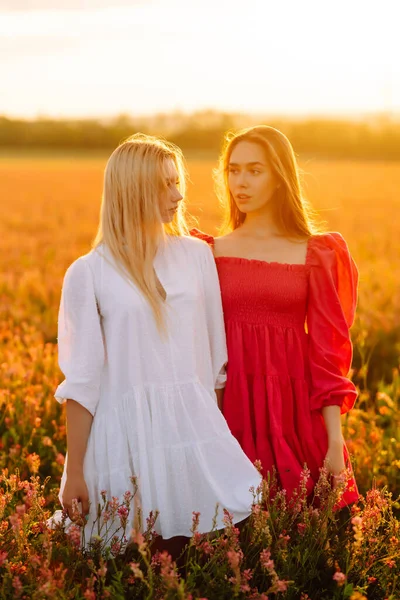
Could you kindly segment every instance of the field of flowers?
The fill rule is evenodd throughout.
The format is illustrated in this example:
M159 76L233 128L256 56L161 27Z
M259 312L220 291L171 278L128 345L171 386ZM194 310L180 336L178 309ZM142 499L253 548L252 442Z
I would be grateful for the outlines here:
M88 251L96 229L105 158L30 158L0 160L0 599L13 598L150 598L181 599L278 598L324 600L340 598L400 599L400 405L400 240L399 207L400 170L398 163L302 161L306 193L330 229L342 232L360 268L360 302L353 334L355 349L352 377L361 391L355 408L344 420L345 437L352 456L363 501L348 514L332 512L334 497L322 476L317 505L308 507L300 490L297 502L287 503L282 492L270 499L266 483L261 504L256 502L250 522L239 532L226 516L227 530L210 541L196 534L196 516L189 550L176 568L167 554L150 556L151 520L144 538L138 535L123 555L119 553L128 506L108 505L121 522L121 540L114 540L106 556L96 544L86 556L78 549L79 531L48 530L44 524L57 503L57 487L62 471L65 449L65 423L63 410L52 397L61 377L57 362L56 333L58 307L63 274L74 258ZM213 194L211 174L213 161L190 160L189 207L203 230L215 233L220 210Z

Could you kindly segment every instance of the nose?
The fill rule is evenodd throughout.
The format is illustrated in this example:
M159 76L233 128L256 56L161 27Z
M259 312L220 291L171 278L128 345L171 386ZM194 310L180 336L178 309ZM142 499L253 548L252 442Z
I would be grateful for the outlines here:
M179 202L183 199L183 197L179 191L180 190L176 189L176 192L174 196L174 202L178 203Z
M241 172L238 176L237 180L237 184L239 188L247 187L247 179L246 174L245 172Z

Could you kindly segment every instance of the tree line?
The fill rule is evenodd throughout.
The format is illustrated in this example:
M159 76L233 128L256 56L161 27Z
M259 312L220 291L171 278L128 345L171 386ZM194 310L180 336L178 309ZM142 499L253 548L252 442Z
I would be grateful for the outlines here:
M137 131L157 135L163 135L181 147L184 152L193 152L216 153L220 149L223 136L227 131L260 123L267 124L278 128L289 137L296 152L301 155L311 155L315 157L395 160L400 158L400 121L386 116L356 121L320 118L296 119L269 119L243 115L225 114L212 111L204 111L199 113L188 115L178 113L138 118L122 115L116 118L107 120L95 119L62 119L38 118L34 120L28 120L0 117L0 150L23 149L98 150L110 151L124 139Z

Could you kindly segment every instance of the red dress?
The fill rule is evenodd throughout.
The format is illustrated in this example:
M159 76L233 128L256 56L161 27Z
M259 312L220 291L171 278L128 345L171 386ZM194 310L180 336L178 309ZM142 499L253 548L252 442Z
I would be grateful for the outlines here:
M312 236L308 242L306 265L289 264L232 257L216 257L222 295L228 350L227 380L222 411L232 431L250 460L261 460L264 476L275 465L281 486L286 489L288 496L298 487L304 462L311 471L309 492L316 482L328 448L327 432L321 410L324 406L339 405L343 414L353 407L357 394L354 384L347 378L352 358L352 346L348 330L353 322L357 297L358 272L345 242L339 233ZM343 506L359 499L356 484L353 477L349 482L339 505ZM191 233L213 245L213 238L196 230ZM346 464L350 464L347 449L345 449Z

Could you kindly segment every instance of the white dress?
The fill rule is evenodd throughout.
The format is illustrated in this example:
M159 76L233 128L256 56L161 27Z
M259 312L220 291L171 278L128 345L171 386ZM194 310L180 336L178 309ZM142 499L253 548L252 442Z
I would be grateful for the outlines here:
M259 486L260 476L232 435L216 403L215 389L224 386L227 355L219 285L215 264L211 251L205 243L193 238L167 236L155 259L154 266L159 279L167 294L166 313L168 332L164 339L159 334L149 305L134 285L122 276L113 264L110 254L103 246L78 259L67 271L64 282L59 317L59 364L66 378L54 395L60 403L68 399L76 400L94 416L84 462L84 475L91 505L87 533L91 531L102 491L121 500L125 492L132 489L130 478L135 475L138 481L138 499L145 519L151 511L159 511L155 529L162 537L191 536L192 511L200 512L199 531L206 532L211 529L217 503L219 508L216 526L223 527L223 507L231 512L236 523L250 515L252 498L249 488ZM60 499L65 482L65 469L61 484Z

